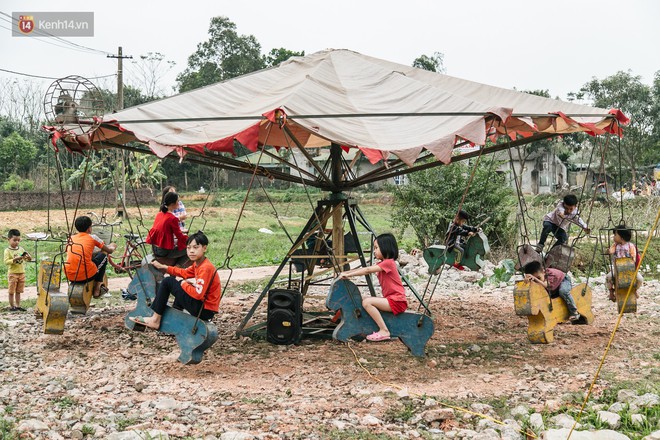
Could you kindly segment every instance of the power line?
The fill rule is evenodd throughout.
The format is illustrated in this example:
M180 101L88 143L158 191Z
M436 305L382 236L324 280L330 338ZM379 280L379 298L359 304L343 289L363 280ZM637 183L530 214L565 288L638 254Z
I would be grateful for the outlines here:
M37 36L30 38L34 41L40 42L52 45L56 47L73 50L81 53L88 54L96 54L86 50L79 49L67 45L55 44L57 40L53 41L49 41L45 39L41 39L40 37ZM7 30L11 32L13 30L8 27L2 26L2 23L0 23L0 27ZM10 21L2 17L0 17L1 20L5 20L8 24Z
M41 36L54 38L70 46L72 46L71 49L77 48L82 49L104 55L111 55L110 52L100 50L81 45L65 39L58 36L53 35L45 31L41 30L34 30ZM0 11L0 15L3 15L11 20L10 23L13 25L18 23L18 21L8 14L4 12Z
M14 71L0 68L0 72L1 71L9 73L16 75L31 77L35 78L46 79L56 80L61 78L50 77L35 75L19 72ZM115 74L110 74L108 75L99 76L93 77L89 77L85 79L98 79L102 78L113 77L117 75Z

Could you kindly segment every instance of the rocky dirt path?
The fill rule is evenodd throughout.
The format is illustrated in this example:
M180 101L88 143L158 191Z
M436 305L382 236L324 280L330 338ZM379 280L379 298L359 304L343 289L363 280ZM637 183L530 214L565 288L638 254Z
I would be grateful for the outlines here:
M602 276L593 280L595 324L588 326L558 325L553 345L529 345L526 336L526 319L514 315L511 284L481 287L475 284L480 275L448 270L431 303L437 330L427 346L428 357L420 359L410 356L401 342L342 344L331 340L305 339L297 346L277 346L247 337L235 338L235 330L257 295L229 291L223 299L219 316L215 320L221 336L199 365L185 366L177 362L178 351L175 339L153 332L129 332L123 326L123 316L133 305L114 298L100 299L86 316L69 316L64 336L42 335L40 324L31 313L0 313L0 416L25 438L76 439L200 438L207 439L350 439L423 438L524 439L517 430L529 426L535 413L547 427L560 427L567 422L542 419L541 411L555 411L585 393L598 365L617 317L615 305L606 300ZM660 380L657 340L660 335L660 283L651 280L642 288L638 314L624 317L595 389L595 397L620 383L641 384ZM506 421L505 428L488 420L444 408L439 402L450 403ZM317 289L306 300L306 310L323 310L324 288ZM265 319L265 307L260 307L256 319ZM419 278L420 289L426 280Z

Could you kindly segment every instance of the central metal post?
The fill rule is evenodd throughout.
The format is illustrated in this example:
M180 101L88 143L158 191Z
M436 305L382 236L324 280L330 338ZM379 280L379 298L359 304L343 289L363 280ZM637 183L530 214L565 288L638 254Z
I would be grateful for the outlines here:
M345 200L345 196L341 191L342 172L341 159L342 150L338 144L332 143L330 148L331 176L333 190L331 195L331 199L338 199L343 201L334 206L332 214L332 222L333 226L332 233L332 244L334 255L338 257L336 263L341 271L346 260L345 255L343 220L343 215Z

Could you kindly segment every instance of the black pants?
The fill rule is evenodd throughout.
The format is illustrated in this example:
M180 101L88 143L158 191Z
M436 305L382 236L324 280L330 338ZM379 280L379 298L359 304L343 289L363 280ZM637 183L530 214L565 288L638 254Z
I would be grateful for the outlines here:
M181 286L181 282L176 279L176 277L170 276L164 278L159 287L151 306L152 310L162 316L166 308L170 294L174 295L174 302L173 307L180 310L187 310L192 316L197 316L200 310L203 306L203 302L192 297L185 292ZM205 309L201 311L200 319L205 320L210 320L215 314L215 312Z
M558 226L553 223L549 221L543 221L543 227L540 238L537 244L542 247L544 246L548 235L551 233L555 236L556 241L552 247L564 244L568 241L568 237L567 232Z
M188 255L186 249L181 250L175 249L168 250L168 249L161 248L155 245L152 245L152 251L154 256L156 257L177 259Z
M102 282L103 281L108 261L108 256L103 252L98 252L92 256L92 262L96 265L97 269L97 273L92 277L86 280L82 281L76 281L76 283L86 283L92 281Z

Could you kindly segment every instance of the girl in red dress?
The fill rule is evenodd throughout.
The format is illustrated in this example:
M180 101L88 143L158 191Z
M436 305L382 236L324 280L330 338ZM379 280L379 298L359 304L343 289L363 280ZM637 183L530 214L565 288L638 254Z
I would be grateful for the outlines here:
M405 311L408 307L407 300L396 263L398 256L398 247L395 237L387 232L376 237L374 248L374 256L381 262L368 267L362 267L340 273L337 278L344 279L352 277L376 273L382 289L383 297L367 297L363 299L362 304L365 310L378 326L380 330L367 336L368 341L384 341L390 339L390 333L379 311L391 312L396 315Z

